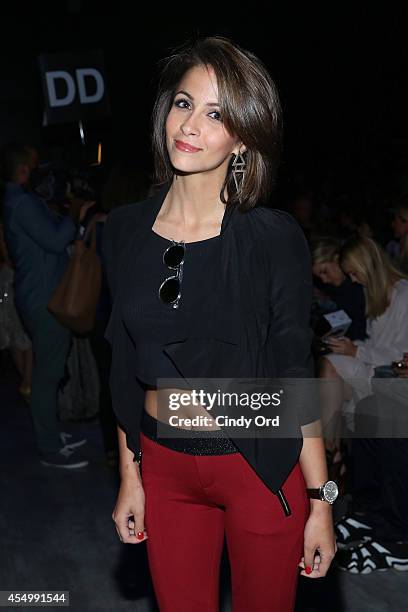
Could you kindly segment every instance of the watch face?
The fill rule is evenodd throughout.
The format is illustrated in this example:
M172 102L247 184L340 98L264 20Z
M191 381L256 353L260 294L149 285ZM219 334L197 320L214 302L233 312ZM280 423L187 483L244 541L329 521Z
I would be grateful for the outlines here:
M324 486L323 489L323 493L324 497L327 502L333 504L336 499L338 496L338 489L337 484L333 481L327 481Z

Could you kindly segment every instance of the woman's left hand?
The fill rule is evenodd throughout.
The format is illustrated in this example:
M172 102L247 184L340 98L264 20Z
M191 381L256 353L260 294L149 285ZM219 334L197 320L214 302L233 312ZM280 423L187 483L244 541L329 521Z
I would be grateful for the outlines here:
M328 345L333 352L339 354L355 357L358 348L347 336L342 338L332 338L328 340Z
M316 510L312 509L304 530L304 554L299 565L302 569L301 575L310 578L319 578L325 576L336 553L337 548L333 525L332 511L331 507L323 507ZM326 502L317 501L317 503L326 504ZM306 572L306 568L311 568L311 571Z

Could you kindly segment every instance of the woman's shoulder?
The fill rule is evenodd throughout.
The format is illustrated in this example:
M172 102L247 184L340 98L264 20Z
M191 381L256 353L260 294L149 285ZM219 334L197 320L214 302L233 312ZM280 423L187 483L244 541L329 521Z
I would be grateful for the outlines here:
M296 244L299 248L308 250L307 243L304 233L293 216L285 211L275 208L270 208L263 206L258 206L241 215L245 220L245 232L247 233L249 227L257 244L270 248L279 248L279 250L292 249Z
M120 206L111 210L108 214L103 226L101 237L102 250L106 255L107 260L115 257L119 253L125 252L137 233L138 228L143 218L144 212L148 210L150 198L134 203Z
M111 226L114 225L119 225L127 223L130 221L138 219L148 208L149 204L152 199L150 196L149 198L136 202L129 204L123 205L116 208L111 209L107 216L107 220Z
M397 301L402 301L406 302L406 306L408 307L408 279L406 279L402 278L397 281L394 286L395 292L395 294Z
M283 233L286 237L291 234L304 236L304 235L299 225L292 215L285 211L275 208L271 208L263 206L258 206L243 214L254 228L258 232L260 236L270 237L271 234L280 236Z
M407 313L408 309L408 280L403 278L397 281L394 285L391 298L391 301L387 310L391 313L403 313Z
M285 226L289 226L298 225L293 216L287 212L280 209L263 206L257 206L244 213L247 215L256 223L261 227L266 228L275 228L280 229Z
M167 192L169 188L169 183L164 183L155 187L149 196L139 201L133 203L120 206L111 210L108 215L106 223L108 227L108 233L117 231L122 234L122 228L126 231L130 232L137 225L144 220L153 220L154 215L158 212Z

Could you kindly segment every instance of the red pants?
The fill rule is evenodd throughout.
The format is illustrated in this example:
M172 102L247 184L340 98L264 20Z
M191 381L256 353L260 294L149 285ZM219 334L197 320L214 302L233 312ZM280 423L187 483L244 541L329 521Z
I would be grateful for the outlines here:
M166 448L141 434L142 462L142 477L146 498L145 526L148 534L147 545L148 559L160 612L216 612L219 608L219 572L225 534L231 569L232 606L234 612L291 612L294 607L299 563L303 553L303 534L309 511L304 479L298 463L292 470L282 488L292 512L292 516L286 517L278 499L259 478L240 453L220 456L195 456Z

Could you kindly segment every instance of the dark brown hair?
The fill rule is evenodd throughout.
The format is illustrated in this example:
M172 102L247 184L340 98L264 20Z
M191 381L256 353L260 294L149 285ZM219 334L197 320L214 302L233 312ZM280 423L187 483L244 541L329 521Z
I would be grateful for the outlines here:
M243 143L247 149L243 155L246 162L246 175L239 202L231 172L232 168L232 157L221 193L221 199L225 204L224 191L228 193L228 205L237 205L241 211L248 210L261 202L266 203L269 197L280 154L282 130L281 108L276 86L263 64L254 54L239 47L227 39L219 37L207 37L186 45L164 60L158 91L153 113L153 135L152 140L155 168L155 179L159 182L170 180L174 173L169 157L166 144L165 126L167 117L172 105L177 86L185 73L195 66L210 66L214 71L218 85L220 109L226 129Z

